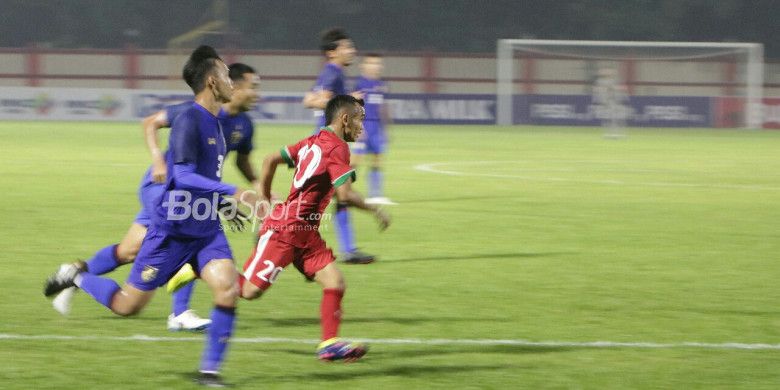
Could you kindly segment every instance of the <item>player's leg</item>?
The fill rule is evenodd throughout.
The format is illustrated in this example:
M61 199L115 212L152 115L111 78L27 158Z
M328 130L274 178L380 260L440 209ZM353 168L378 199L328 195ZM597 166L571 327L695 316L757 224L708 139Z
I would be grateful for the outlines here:
M139 249L147 230L146 226L134 222L120 243L107 246L98 251L94 256L85 262L79 261L69 264L62 264L59 269L47 279L44 289L44 295L51 296L58 293L63 290L61 282L73 276L74 272L87 272L94 275L101 275L109 272L126 263L132 262ZM132 256L128 260L128 256Z
M194 281L190 281L181 288L175 291L172 295L172 308L167 321L167 328L171 331L202 331L208 328L211 322L209 319L203 318L197 315L194 311L190 309L190 303L194 288Z
M343 275L334 263L330 263L315 273L314 280L319 284L322 289L323 293L321 304L321 320L322 336L321 340L324 341L337 337L341 319L341 301L344 295L346 288L346 284Z
M367 194L369 198L378 198L383 197L382 179L381 162L381 155L377 153L372 153L370 156L368 179L368 192Z
M163 232L159 232L151 226L138 254L138 258L133 264L132 268L125 284L122 288L111 279L83 272L73 278L73 283L116 314L124 316L136 314L148 303L157 288L166 282L177 269L193 256L198 247L192 240L180 240Z
M365 152L369 157L368 187L367 194L367 202L371 200L376 200L383 196L381 185L382 177L380 155L384 146L382 125L380 121L372 120L364 122L365 140Z
M208 331L206 343L199 370L200 374L198 381L205 385L222 384L219 373L235 323L236 311L236 305L239 295L238 276L227 240L223 232L219 232L209 239L208 243L198 252L196 258L199 275L205 281L212 291L214 305L210 317L212 321Z
M139 313L148 303L154 295L155 290L142 290L128 283L121 287L116 282L111 279L87 273L83 273L78 275L74 281L75 285L92 296L95 300L108 308L117 315L124 316L130 316Z
M240 277L241 298L251 300L260 298L265 291L272 286L283 269L293 261L294 249L291 245L278 239L281 233L276 232L272 230L261 229L258 241L252 253L247 259L243 267L243 273Z
M322 331L321 342L317 349L318 357L324 361L343 360L347 362L357 360L367 352L368 348L365 344L346 341L339 338L338 333L342 314L341 303L346 290L346 283L343 275L334 262L335 259L331 250L326 247L324 241L320 239L314 241L311 247L306 249L300 261L296 261L295 265L304 275L318 283L322 289L323 293L320 310L321 327Z

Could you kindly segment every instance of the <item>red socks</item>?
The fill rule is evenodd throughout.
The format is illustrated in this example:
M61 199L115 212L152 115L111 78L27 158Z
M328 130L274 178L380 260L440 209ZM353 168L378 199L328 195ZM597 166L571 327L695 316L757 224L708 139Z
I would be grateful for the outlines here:
M321 316L322 338L323 341L330 339L338 335L338 330L341 320L341 301L344 294L344 290L334 289L323 289L323 297L321 303Z

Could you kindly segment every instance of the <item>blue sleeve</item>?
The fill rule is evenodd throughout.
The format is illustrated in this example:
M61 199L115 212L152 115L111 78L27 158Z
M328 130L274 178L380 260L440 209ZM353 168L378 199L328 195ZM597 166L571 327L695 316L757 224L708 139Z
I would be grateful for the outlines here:
M328 69L324 73L321 78L321 81L319 87L323 90L332 91L335 95L336 91L336 83L338 82L339 78L336 72L332 71Z
M252 120L250 118L246 118L245 123L245 127L246 131L243 138L239 144L236 148L237 153L242 154L249 154L253 149L253 137L254 129Z
M191 190L203 192L215 192L224 195L231 195L235 193L237 189L235 186L210 179L196 173L196 168L195 164L185 163L178 163L174 165L173 174L178 189Z
M364 80L366 80L362 77L361 77L357 79L355 86L353 89L353 91L362 91L366 88Z
M198 129L198 120L194 112L189 112L179 116L173 126L170 135L170 150L172 151L175 164L184 163L197 163L200 139Z
M189 109L192 105L194 101L187 101L185 102L165 107L166 119L170 127L173 124L175 119L180 115Z

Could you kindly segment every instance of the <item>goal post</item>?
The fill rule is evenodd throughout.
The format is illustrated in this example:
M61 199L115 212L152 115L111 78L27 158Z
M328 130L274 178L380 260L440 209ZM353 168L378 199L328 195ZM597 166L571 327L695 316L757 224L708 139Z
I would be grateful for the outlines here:
M762 128L763 45L758 43L613 41L541 40L533 39L501 39L497 41L496 118L499 125L515 125L515 97L526 95L589 95L598 67L610 67L616 71L621 82L625 84L629 97L644 96L684 96L715 97L728 99L739 115L734 121L736 127Z

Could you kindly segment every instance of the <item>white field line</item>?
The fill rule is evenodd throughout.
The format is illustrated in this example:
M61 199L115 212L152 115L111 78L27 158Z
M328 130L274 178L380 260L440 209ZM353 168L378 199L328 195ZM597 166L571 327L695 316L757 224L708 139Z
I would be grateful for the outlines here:
M780 350L780 344L727 342L723 343L682 342L671 343L595 341L587 342L555 341L534 341L515 339L379 339L366 338L353 340L380 345L417 345L440 346L468 345L485 346L520 346L544 348L618 348L659 349L682 348L738 350ZM160 342L203 342L205 336L195 337L190 336L180 337L160 337L143 335L123 336L84 336L0 334L0 341L7 340L84 341ZM259 344L286 343L316 345L320 340L315 339L262 337L253 338L238 337L230 340L234 343Z
M474 161L472 162L444 162L420 164L414 166L414 169L419 171L452 176L466 176L519 179L530 181L559 182L567 182L597 184L635 186L662 187L695 188L728 189L753 190L770 190L775 191L780 190L780 187L772 187L760 185L725 184L726 183L683 183L661 182L629 182L621 180L594 180L578 179L555 177L539 177L518 175L498 174L492 174L488 172L479 172L473 173L465 172L449 169L438 168L444 166L458 165L462 166L488 164L493 163L514 163L511 161ZM609 170L616 172L622 172L629 173L638 171L627 170L623 171L615 170ZM556 172L563 172L561 169ZM583 172L588 169L582 169Z

